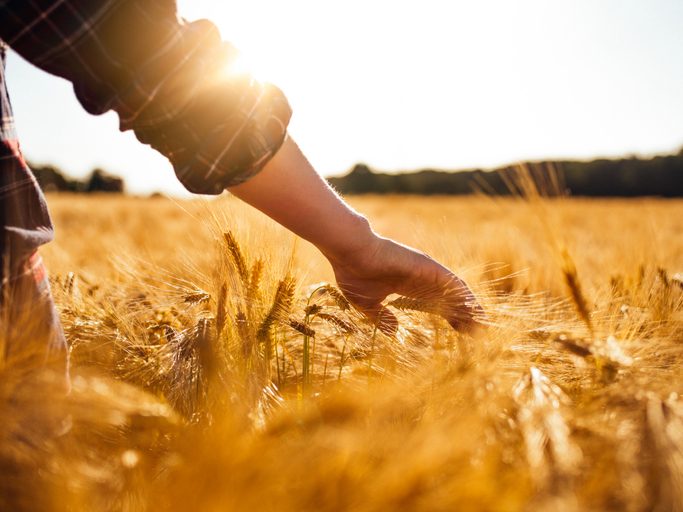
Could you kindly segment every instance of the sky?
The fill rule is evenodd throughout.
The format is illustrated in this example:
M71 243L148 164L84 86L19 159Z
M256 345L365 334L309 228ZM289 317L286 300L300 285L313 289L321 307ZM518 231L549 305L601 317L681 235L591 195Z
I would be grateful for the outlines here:
M359 162L386 173L431 168L450 170L494 167L525 160L594 158L670 153L683 147L683 3L679 0L462 0L344 0L178 0L179 13L188 20L211 18L224 38L239 47L257 78L277 84L286 94L295 112L288 130L317 169L325 176L344 174ZM68 82L48 75L11 53L7 66L7 77L22 149L28 161L55 165L74 177L83 177L97 166L124 177L129 192L142 195L157 191L177 196L186 195L165 158L137 141L132 133L119 133L117 115L89 116L79 105Z

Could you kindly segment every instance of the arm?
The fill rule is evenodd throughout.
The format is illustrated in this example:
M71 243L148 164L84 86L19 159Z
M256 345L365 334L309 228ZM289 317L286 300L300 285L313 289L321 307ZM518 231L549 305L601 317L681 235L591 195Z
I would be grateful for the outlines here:
M170 159L180 180L193 193L220 194L225 188L318 247L331 263L340 286L357 307L372 319L376 318L383 299L392 292L444 304L444 315L455 328L469 329L480 309L466 285L448 270L424 254L374 234L366 219L349 208L314 170L290 138L282 145L291 111L283 94L276 87L239 75L224 77L222 72L236 57L236 49L221 40L217 28L205 20L189 23L178 19L175 0L74 0L66 3L55 0L33 0L29 9L24 0L0 0L0 37L25 58L47 71L72 81L79 101L91 113L98 114L112 108L119 114L121 130L133 129L141 142L149 144ZM396 321L386 310L383 316L388 324Z
M292 139L288 138L281 148L260 173L247 182L227 189L233 194L316 246L330 262L340 287L348 298L371 320L375 320L382 307L381 303L391 292L439 304L443 315L455 329L471 332L477 328L485 315L466 284L446 268L425 254L382 237L373 232L368 221L348 206L313 168ZM397 323L395 318L388 310L382 310L381 323L387 331L395 330Z

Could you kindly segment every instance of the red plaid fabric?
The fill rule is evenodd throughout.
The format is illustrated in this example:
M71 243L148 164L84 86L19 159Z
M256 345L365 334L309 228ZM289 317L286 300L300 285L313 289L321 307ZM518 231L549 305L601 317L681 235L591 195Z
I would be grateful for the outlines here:
M43 263L42 257L39 251L35 251L33 255L26 261L25 265L25 271L27 275L31 276L35 284L38 285L42 282L44 282L47 276L46 270Z

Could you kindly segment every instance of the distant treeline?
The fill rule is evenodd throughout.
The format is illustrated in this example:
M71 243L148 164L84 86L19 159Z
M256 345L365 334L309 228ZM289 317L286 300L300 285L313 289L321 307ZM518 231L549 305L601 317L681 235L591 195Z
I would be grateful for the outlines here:
M544 161L531 164L541 189L548 189L547 185L551 180L549 174L555 172L559 179L560 192L576 196L613 197L657 196L666 197L683 197L683 148L677 154L646 159L634 157L615 159L598 159L590 161ZM371 193L380 194L455 195L470 194L478 190L498 195L510 195L510 166L488 171L479 169L460 171L440 171L428 169L394 174L375 172L363 164L358 164L345 176L328 178L329 183L342 194L358 194ZM101 169L96 169L84 180L70 179L60 170L52 166L34 166L30 167L43 191L94 192L110 192L123 193L125 189L124 180Z
M86 179L82 180L78 180L69 178L59 169L52 166L36 166L29 164L29 167L36 178L41 188L45 192L53 192L57 191L66 192L79 192L83 193L104 192L123 193L125 188L124 180L122 178L112 175L101 169L94 169Z
M598 159L591 161L547 161L530 164L544 189L550 180L548 174L556 171L562 192L576 196L621 197L650 196L673 197L683 197L683 148L677 154L644 159L633 157L617 159ZM357 164L346 176L327 178L331 185L342 194L361 194L365 193L388 194L415 194L426 195L443 194L450 195L469 194L478 190L499 195L510 194L510 182L506 178L513 167L505 167L491 171L473 170L451 172L430 170L393 174L373 172L365 164Z

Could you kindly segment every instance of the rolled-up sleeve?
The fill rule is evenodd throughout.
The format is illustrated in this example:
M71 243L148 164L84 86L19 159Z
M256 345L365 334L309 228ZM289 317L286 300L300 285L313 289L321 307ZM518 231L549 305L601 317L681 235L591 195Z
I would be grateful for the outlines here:
M240 53L229 43L222 41L216 25L204 20L189 23L178 17L175 0L0 0L0 37L19 54L42 69L71 81L78 100L88 112L97 115L113 109L119 115L121 131L132 129L140 141L153 147L170 160L180 181L193 193L219 194L226 188L244 182L263 168L285 140L291 109L284 95L276 86L258 81L235 65Z

